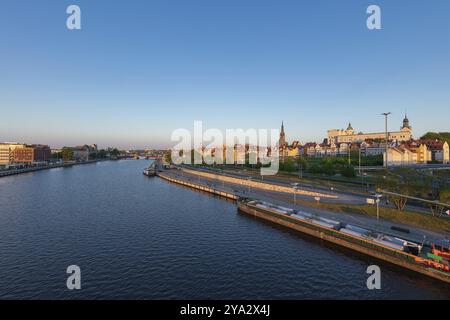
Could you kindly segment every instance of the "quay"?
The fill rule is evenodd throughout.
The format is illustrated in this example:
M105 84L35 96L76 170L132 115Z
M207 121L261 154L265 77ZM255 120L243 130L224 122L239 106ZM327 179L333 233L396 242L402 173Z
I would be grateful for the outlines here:
M296 195L312 197L319 197L322 199L331 199L336 200L339 198L337 195L326 192L321 192L308 190L300 187L295 189L291 186L287 186L278 184L259 181L223 174L213 173L200 170L195 170L182 168L183 171L189 174L200 176L205 178L219 180L224 182L263 190L279 192L288 193L295 193Z
M159 172L158 171L157 176L167 181L175 183L195 189L213 194L222 197L233 200L238 200L239 198L236 194L223 191L213 188L190 182L183 181L183 180L170 177L163 172Z
M75 162L69 162L63 163L53 164L42 166L33 167L18 169L0 171L0 178L3 177L22 174L27 173L57 168L70 167L76 165L88 164L93 163L95 163L99 160L89 160L91 161Z

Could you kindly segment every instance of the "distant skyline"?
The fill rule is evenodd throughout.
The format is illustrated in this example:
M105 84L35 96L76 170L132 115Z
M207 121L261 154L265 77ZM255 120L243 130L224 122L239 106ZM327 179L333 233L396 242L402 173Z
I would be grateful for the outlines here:
M116 146L122 148L166 148L170 146L170 134L177 128L193 129L194 120L202 120L205 128L279 128L284 119L287 140L322 141L326 136L327 130L345 128L350 121L356 131L371 132L384 130L384 120L380 113L390 111L389 130L400 129L406 109L416 138L429 131L449 131L450 107L450 0L437 0L430 4L424 1L399 1L263 0L193 1L138 0L124 1L48 0L38 1L4 0L0 13L0 39L3 45L0 55L0 141L13 141L49 144L53 147L97 143L99 147ZM366 8L371 4L380 5L382 12L382 30L371 31L366 28ZM66 27L66 7L71 4L79 5L82 12L82 30L69 31Z

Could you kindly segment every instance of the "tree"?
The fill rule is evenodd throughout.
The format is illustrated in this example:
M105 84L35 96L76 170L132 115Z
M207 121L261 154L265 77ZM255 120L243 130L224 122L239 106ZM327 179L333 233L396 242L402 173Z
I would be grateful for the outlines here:
M62 156L65 161L71 161L73 158L73 152L71 148L65 147L64 147L61 152Z
M450 187L445 187L447 188L440 188L439 191L439 195L438 199L435 204L430 204L430 208L433 216L438 214L438 216L443 215L444 211L448 208L445 206L441 204L446 204L450 203Z
M169 151L164 154L164 158L165 162L169 163L170 164L172 163L171 154L171 152Z
M432 132L427 132L426 134L421 137L421 139L425 139L436 140L447 141L450 145L450 132L438 132L440 133Z
M120 151L116 148L112 148L114 149L110 150L110 155L113 156L118 156L120 155Z
M282 171L291 172L295 171L295 167L293 159L289 158L288 158L281 162L280 164L280 168Z
M303 157L299 157L297 158L296 159L296 163L298 168L302 168L304 171L307 167L307 160Z
M405 209L408 199L408 198L404 196L414 196L416 191L423 187L423 183L412 173L412 169L406 168L399 168L394 172L388 173L377 181L377 187L386 191L393 193L387 195L387 199L394 204L398 211L402 211Z
M107 151L103 149L102 149L98 151L97 154L97 158L99 159L103 159L107 157Z
M353 178L356 177L356 173L354 167L350 165L346 165L342 167L341 172L342 176L349 178Z
M330 176L336 175L336 170L335 165L331 159L325 159L322 163L321 165L322 169L322 173L323 173Z

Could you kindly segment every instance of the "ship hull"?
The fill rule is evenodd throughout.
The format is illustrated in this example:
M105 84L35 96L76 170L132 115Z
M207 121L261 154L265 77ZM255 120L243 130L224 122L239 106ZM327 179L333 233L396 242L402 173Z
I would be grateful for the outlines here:
M293 218L287 215L274 212L253 206L249 205L243 201L238 204L238 210L242 213L281 225L300 232L338 245L396 265L442 281L450 285L450 274L438 271L421 265L416 262L416 256L356 237L349 234L345 234L338 231L298 219Z

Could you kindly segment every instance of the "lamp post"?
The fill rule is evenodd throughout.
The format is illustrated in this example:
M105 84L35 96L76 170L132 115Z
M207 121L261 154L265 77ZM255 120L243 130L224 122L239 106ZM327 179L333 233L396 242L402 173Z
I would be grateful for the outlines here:
M294 194L294 205L296 205L296 194L298 183L292 183L291 185L293 186Z
M348 145L348 163L350 167L351 164L351 148L352 144L351 141Z
M377 220L379 220L379 208L380 198L383 196L380 194L376 194L376 199L377 215Z
M222 185L223 189L225 189L225 185L224 172L223 168L221 169L222 179Z
M299 178L302 179L303 173L303 163L300 159L299 168Z
M359 147L359 175L361 175L361 144Z
M393 113L389 112L386 112L388 113L384 113L380 114L385 116L385 166L387 169L387 162L388 154L387 156L388 148L388 116Z

